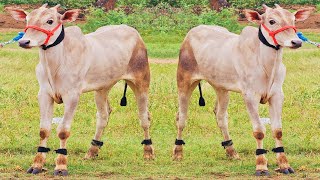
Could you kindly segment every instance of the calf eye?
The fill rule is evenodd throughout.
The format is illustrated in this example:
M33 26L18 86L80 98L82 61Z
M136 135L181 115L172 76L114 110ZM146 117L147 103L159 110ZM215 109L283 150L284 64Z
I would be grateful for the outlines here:
M271 26L272 25L276 23L274 20L270 20L269 22Z
M53 20L48 20L47 23L51 25L52 23L53 25Z

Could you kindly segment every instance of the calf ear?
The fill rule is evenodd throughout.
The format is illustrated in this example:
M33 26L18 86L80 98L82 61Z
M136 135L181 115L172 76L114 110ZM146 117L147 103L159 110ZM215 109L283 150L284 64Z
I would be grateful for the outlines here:
M250 10L244 10L245 15L248 21L251 22L257 23L260 24L262 23L262 18L260 14L258 12Z
M28 13L21 9L16 9L8 7L4 9L8 12L9 12L14 19L20 21L25 21L26 19L26 15L27 17Z
M76 20L79 15L80 10L78 9L74 9L76 10L69 10L64 13L61 17L62 24L63 23L72 22Z
M315 10L315 8L303 8L305 9L301 9L295 12L294 14L296 21L303 21L307 19Z

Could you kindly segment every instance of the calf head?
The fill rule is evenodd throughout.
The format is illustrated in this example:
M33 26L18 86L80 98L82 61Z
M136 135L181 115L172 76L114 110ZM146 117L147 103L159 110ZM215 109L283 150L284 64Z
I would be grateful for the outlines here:
M307 8L301 9L293 13L292 13L276 4L276 8L271 8L265 5L263 5L265 12L264 14L260 15L258 12L250 10L245 10L245 14L248 21L253 22L259 24L262 32L264 36L268 41L271 44L275 46L289 47L292 48L298 48L302 46L302 41L297 37L296 32L295 21L303 21L307 19L314 10L314 8Z
M60 5L50 8L46 8L47 4L45 4L38 9L36 9L29 13L21 9L7 8L6 9L12 16L15 19L19 21L26 21L27 27L26 25L25 34L21 40L19 40L19 45L24 48L28 48L37 47L45 45L54 43L54 42L62 31L62 24L67 22L71 22L75 21L79 14L79 10L71 10L67 11L62 15L57 11Z

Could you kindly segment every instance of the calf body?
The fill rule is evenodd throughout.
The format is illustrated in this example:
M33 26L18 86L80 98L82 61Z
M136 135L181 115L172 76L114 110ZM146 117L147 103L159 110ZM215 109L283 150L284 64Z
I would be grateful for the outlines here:
M40 125L40 143L38 153L31 168L27 172L36 174L40 172L45 162L47 142L51 129L51 124L53 113L53 103L64 103L65 110L63 120L59 125L57 129L57 134L60 140L60 148L57 150L58 156L56 160L55 175L67 175L67 140L70 136L71 124L81 94L90 91L95 91L95 99L97 107L97 126L92 145L85 157L90 158L96 157L100 148L103 144L100 140L104 129L108 122L108 118L111 112L111 108L108 99L108 93L112 86L120 80L125 80L128 85L132 88L136 97L141 125L144 131L144 156L147 160L153 158L154 153L149 133L150 122L150 118L148 110L148 92L150 80L150 74L146 48L142 39L136 30L125 25L101 27L91 34L84 35L78 27L69 27L65 29L65 37L60 43L48 49L44 48L40 48L40 61L36 68L36 72L40 87L38 96L41 116ZM24 13L27 18L28 24L34 24L40 26L42 18L52 19L53 21L53 26L61 22L74 19L77 15L77 11L67 11L62 17L57 12L57 7L48 9L44 6L28 14L20 10L11 10L14 17L18 12L20 18ZM39 32L34 29L28 29L25 36L19 42L21 47L28 48L40 46L45 38L42 32ZM53 44L58 38L59 34L63 33L63 26L60 26L47 44ZM36 20L39 14L43 14L41 19Z
M282 89L286 73L286 69L282 62L283 47L297 48L301 46L301 42L296 35L294 29L294 20L302 19L298 11L295 16L278 6L275 10L264 5L266 12L263 16L253 11L247 11L247 18L252 21L257 21L261 24L267 24L270 29L275 30L287 25L289 27L276 35L277 41L272 42L273 38L269 36L267 29L261 28L261 32L260 37L263 37L272 45L268 46L258 39L259 32L258 28L250 27L245 27L239 36L222 27L216 26L207 26L203 25L196 27L189 31L181 47L177 73L177 81L179 97L179 108L177 116L177 123L178 133L175 147L173 152L175 159L182 159L182 132L186 124L188 105L191 94L195 87L199 84L201 80L205 80L215 89L217 96L216 106L214 112L216 116L218 126L221 130L224 141L222 144L225 148L228 156L237 159L239 157L232 144L233 144L228 130L228 119L227 108L229 100L229 91L241 93L245 102L252 123L253 131L253 135L257 142L256 159L256 175L268 175L267 160L265 156L266 150L263 149L263 140L266 130L264 124L260 119L258 109L259 103L264 104L268 102L270 111L271 127L276 147L273 151L277 153L277 160L279 167L279 171L285 173L294 172L289 165L283 150L282 137L282 129L281 116L284 97ZM273 18L277 20L278 24L273 26Z

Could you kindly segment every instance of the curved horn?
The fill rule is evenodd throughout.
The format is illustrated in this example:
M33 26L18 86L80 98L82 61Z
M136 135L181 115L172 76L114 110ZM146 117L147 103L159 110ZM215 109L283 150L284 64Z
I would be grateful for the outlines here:
M279 4L275 4L275 7L278 8L282 8Z
M262 5L262 6L265 11L268 9L270 9L270 7L269 7L265 4Z
M51 8L54 9L58 10L61 6L62 5L58 4L55 6Z
M41 8L46 8L48 4L49 3L46 3L42 5Z

